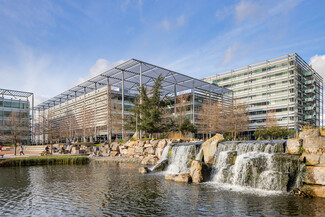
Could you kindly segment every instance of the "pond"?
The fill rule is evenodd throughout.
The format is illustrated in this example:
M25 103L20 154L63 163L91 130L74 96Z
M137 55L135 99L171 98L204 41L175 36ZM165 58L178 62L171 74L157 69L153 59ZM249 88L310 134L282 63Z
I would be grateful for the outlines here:
M139 165L135 164L98 162L92 162L88 165L68 165L7 168L0 168L0 216L296 216L325 216L325 199L317 198L300 198L281 193L236 188L232 186L221 186L214 183L194 184L184 184L165 181L163 174L156 173L144 175L138 174Z

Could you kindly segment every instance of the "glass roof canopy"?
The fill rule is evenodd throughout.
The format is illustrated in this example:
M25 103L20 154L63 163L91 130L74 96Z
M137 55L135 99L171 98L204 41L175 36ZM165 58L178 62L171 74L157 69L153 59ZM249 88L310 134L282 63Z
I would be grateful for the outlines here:
M232 91L222 87L179 73L151 64L135 59L131 59L121 64L106 71L74 87L42 103L36 106L35 109L46 109L65 102L88 93L105 86L109 83L113 87L121 89L123 85L125 90L136 91L140 84L142 84L149 88L153 87L155 81L158 76L161 75L165 78L162 83L162 87L164 94L195 89L194 90L205 93L218 94L223 94Z
M27 98L33 95L33 93L21 91L14 90L2 89L0 87L0 95L6 96L19 97L25 97Z

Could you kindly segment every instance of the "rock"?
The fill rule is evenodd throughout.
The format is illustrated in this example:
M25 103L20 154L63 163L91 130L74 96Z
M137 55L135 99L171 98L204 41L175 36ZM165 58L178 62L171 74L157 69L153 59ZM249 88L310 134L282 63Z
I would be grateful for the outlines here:
M183 173L185 174L180 174L175 177L174 180L176 182L190 183L192 181L191 177L189 173Z
M211 171L211 167L207 166L204 162L196 160L194 160L191 165L190 172L190 174L194 183L198 183L208 181L210 177Z
M111 151L110 156L114 157L117 156L118 156L119 152L117 151Z
M148 140L144 143L146 144L150 144L150 141Z
M304 162L307 166L309 166L316 165L320 163L320 157L319 155L311 154L305 154L305 153L300 156L300 161Z
M320 156L320 164L325 165L325 153L322 153L324 154Z
M215 160L215 158L217 150L218 143L223 141L224 140L223 135L219 134L217 134L202 144L204 158L204 162L211 165L214 164Z
M151 171L146 167L142 167L140 168L139 169L139 173L141 174L145 174Z
M304 178L304 182L308 184L312 184L325 185L325 167L310 166L306 166L306 173Z
M299 133L299 138L304 139L308 138L312 138L319 137L320 135L320 130L318 129L309 129L307 130L303 130L303 131Z
M316 197L320 197L325 198L325 186L315 185L306 185L306 184L301 187L301 191L302 191L308 195Z
M309 154L313 154L322 155L324 152L325 154L325 137L318 137L316 138L308 138L304 139L303 144L303 153Z
M144 149L143 147L135 147L135 152L138 154L143 155Z
M158 158L159 160L161 157L162 153L164 149L163 148L159 148L159 145L158 148L156 148L155 154Z
M119 146L120 146L117 142L113 142L111 145L111 150L114 151L119 151Z
M151 140L150 143L152 146L156 148L158 145L159 141L157 140Z
M287 142L286 153L289 154L301 154L302 150L302 147L301 149L303 142L303 140L301 139L288 139Z
M162 161L155 165L152 169L154 171L163 171L168 165L168 159L166 159Z
M175 174L166 174L165 176L165 180L170 181L174 181L174 179L175 179L177 175Z
M128 150L128 155L132 156L136 154L135 152L135 148L131 147L129 147Z
M158 158L150 156L146 157L141 161L141 164L146 165L155 165L157 163L158 159Z
M152 147L147 147L149 148L145 148L144 153L153 154L155 154L155 149Z
M164 149L167 145L167 141L166 140L162 140L160 141L159 142L157 147L159 147L157 148Z
M202 168L202 166L203 162L197 160L193 160L191 166L190 171L190 175L192 179L193 182L195 183L199 183L203 181Z
M138 142L136 141L130 141L130 143L129 141L127 145L130 147L137 146L138 144Z
M153 147L153 145L149 143L150 144L145 144L144 147L146 148Z
M138 145L139 147L143 147L145 144L145 142L143 141L138 141Z

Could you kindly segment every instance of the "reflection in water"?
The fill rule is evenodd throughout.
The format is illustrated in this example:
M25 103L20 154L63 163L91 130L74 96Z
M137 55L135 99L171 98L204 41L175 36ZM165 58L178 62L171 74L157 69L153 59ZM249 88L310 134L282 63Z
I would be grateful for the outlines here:
M296 215L309 216L324 216L325 199L318 198L308 199L298 198L282 194L270 194L263 192L251 193L251 190L237 190L233 187L221 186L214 183L198 184L179 184L172 182L165 182L163 175L158 173L143 175L137 173L138 165L133 164L93 162L88 165L71 165L45 166L14 168L0 168L0 215L29 216L101 216L105 215L152 216L260 216L292 216Z

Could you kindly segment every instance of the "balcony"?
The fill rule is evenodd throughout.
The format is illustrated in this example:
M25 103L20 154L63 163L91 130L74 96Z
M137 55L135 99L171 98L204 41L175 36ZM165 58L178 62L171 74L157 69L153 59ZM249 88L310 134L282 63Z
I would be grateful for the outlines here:
M315 92L315 89L313 88L309 88L311 89L305 89L305 93L311 93Z
M305 98L305 102L310 102L314 101L314 97L308 97L310 98Z
M304 71L303 74L305 76L309 76L314 74L314 72L310 71Z
M305 115L304 118L307 119L313 119L313 115Z
M310 80L305 80L305 84L313 84L314 83L314 79Z
M304 107L304 110L309 111L314 109L314 106L308 106Z

